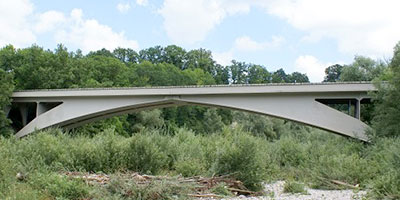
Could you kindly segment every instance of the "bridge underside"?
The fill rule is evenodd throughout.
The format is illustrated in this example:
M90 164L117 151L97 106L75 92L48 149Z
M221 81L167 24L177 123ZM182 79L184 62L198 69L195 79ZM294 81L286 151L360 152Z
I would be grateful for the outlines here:
M66 97L26 98L14 100L13 107L6 109L10 116L19 117L21 120L20 129L15 136L20 137L28 135L36 130L51 127L57 127L74 128L86 123L110 117L133 112L144 109L185 105L201 105L213 107L220 107L252 112L293 121L330 131L334 133L367 141L368 139L364 132L369 126L359 120L361 99L359 94L353 95L350 93L296 93L295 95L287 93L262 93L258 94L217 94L197 95L193 94L189 95L148 95L132 96L114 95L101 97L97 96L75 97L77 96ZM354 104L354 116L351 116L325 105L331 103L344 103ZM20 111L19 114L16 109Z

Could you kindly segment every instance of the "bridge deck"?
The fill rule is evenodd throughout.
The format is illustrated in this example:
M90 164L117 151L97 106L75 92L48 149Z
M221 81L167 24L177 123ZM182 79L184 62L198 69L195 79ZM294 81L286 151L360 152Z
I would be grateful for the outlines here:
M224 94L257 94L290 93L345 93L349 92L354 93L365 93L376 90L375 86L370 82L336 82L334 83L306 83L284 84L268 84L234 85L220 85L198 86L174 86L152 87L141 87L119 88L90 88L68 89L35 90L18 91L13 93L12 98L15 100L20 98L57 97L79 97L102 96L136 96L159 95L201 95Z

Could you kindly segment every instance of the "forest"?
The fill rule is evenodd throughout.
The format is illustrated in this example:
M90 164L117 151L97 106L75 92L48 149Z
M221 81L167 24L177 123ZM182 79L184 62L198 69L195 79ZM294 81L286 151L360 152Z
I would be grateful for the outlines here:
M13 137L20 124L12 123L6 116L4 110L0 108L0 199L187 199L193 185L178 186L168 182L159 182L145 186L123 180L123 175L129 172L174 177L196 177L230 176L242 182L247 190L256 192L262 190L262 183L282 180L305 187L331 189L347 189L346 185L355 186L360 190L367 190L367 199L400 199L400 80L400 42L394 48L393 58L386 60L379 60L357 55L351 63L343 65L335 64L326 68L324 82L372 81L379 90L371 94L373 98L372 104L364 108L362 120L373 128L367 131L371 142L365 143L293 122L239 111L198 106L183 106L141 111L88 124L70 131L59 129L50 129L38 131L30 136L20 139ZM135 87L195 85L261 84L278 83L309 83L307 75L300 72L287 73L282 69L270 72L266 66L232 60L231 65L223 66L214 61L211 51L204 49L186 50L176 45L151 47L137 52L128 48L118 48L112 51L105 49L90 52L85 55L79 50L72 52L60 43L55 50L46 50L36 44L19 50L11 45L0 48L0 107L3 108L11 103L10 97L13 91L35 89ZM86 184L83 180L66 177L68 172L85 173L104 173L111 176L110 183L104 186ZM213 192L228 196L223 186ZM334 184L332 180L347 183L343 185Z

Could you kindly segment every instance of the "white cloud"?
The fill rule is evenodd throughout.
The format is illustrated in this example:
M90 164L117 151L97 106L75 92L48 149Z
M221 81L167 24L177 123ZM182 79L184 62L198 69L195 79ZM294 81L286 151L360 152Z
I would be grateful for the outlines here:
M400 7L400 1L396 0L382 0L378 1L370 0L323 0L276 0L272 1L258 1L259 5L264 6L270 14L275 15L283 19L296 28L309 33L304 39L307 41L318 41L324 38L329 38L337 41L339 50L344 53L351 54L361 54L375 56L391 55L393 47L400 39L400 25L398 21L400 14L397 9Z
M224 66L230 65L232 60L234 60L235 54L242 52L249 51L260 51L279 47L281 44L285 42L285 39L281 36L273 36L271 40L272 41L263 42L259 42L255 41L251 38L248 36L243 36L236 38L233 45L228 51L222 52L214 52L213 55L214 60L216 60L218 64L220 64Z
M310 82L319 82L323 81L325 74L325 69L331 65L333 64L331 63L323 63L313 56L309 55L304 55L306 56L300 56L296 59L295 64L295 71L298 71L302 73L306 73L306 74L310 80Z
M130 3L126 2L127 3L118 3L117 6L118 11L122 13L127 13L130 9L131 8Z
M148 2L148 0L136 0L136 3L141 6L147 6Z
M25 47L36 42L36 37L46 33L53 34L56 43L62 43L71 48L80 48L84 53L94 50L105 48L111 50L118 47L123 47L130 48L138 50L138 43L134 40L130 40L125 36L124 32L114 32L111 27L101 24L96 19L85 19L81 9L73 9L69 17L60 12L52 10L42 13L35 13L33 4L28 0L20 0L6 1L0 0L0 27L2 27L0 34L0 46L4 46L8 44L12 44L17 47Z
M192 44L203 40L211 30L221 23L227 17L239 13L247 13L251 7L264 8L268 14L279 17L285 20L295 28L305 32L308 35L303 38L303 41L310 42L316 42L322 39L332 39L336 41L339 51L350 55L359 54L377 57L387 56L392 54L393 47L400 39L400 25L398 21L400 14L397 9L400 7L400 1L396 0L322 0L221 0L164 0L163 7L158 11L164 18L164 27L170 39L175 42L181 44Z
M236 39L234 45L234 49L238 51L254 51L263 50L267 48L274 48L279 46L286 40L281 36L273 36L271 41L267 42L259 42L255 41L249 37L247 36L243 36Z
M84 19L83 16L82 10L78 9L73 9L68 19L62 26L61 30L55 32L55 40L62 43L67 45L67 46L71 45L81 49L85 53L93 50L97 50L103 48L107 49L112 50L118 47L122 47L131 48L137 50L139 47L137 41L127 39L124 32L117 33L113 31L111 27L101 24L97 21L93 19Z
M0 34L0 47L8 44L12 44L17 47L29 45L36 42L36 37L32 29L31 20L30 16L33 11L33 6L29 0L16 0L10 1L2 0L0 3L0 25L1 29Z
M222 53L214 52L213 55L213 59L219 64L223 66L227 66L231 64L231 62L234 58L233 57L233 53L232 51L228 51L226 52L220 52Z
M174 42L180 44L192 44L204 40L209 31L211 31L216 25L220 24L225 17L239 13L247 13L250 8L249 4L240 0L233 1L223 0L193 0L189 1L185 0L165 0L162 7L159 12L164 18L164 27L169 38Z
M48 11L46 12L38 15L38 21L34 28L36 32L41 33L50 31L55 29L57 25L66 21L64 14L56 11Z

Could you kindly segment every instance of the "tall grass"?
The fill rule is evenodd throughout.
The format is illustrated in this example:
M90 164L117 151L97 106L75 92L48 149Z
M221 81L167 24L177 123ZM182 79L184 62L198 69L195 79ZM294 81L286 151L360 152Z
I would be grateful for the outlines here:
M144 130L129 137L121 136L112 129L107 129L94 136L76 134L68 135L56 129L39 132L23 139L7 138L0 138L0 199L39 199L43 198L76 199L95 197L95 190L114 197L122 194L86 185L82 181L68 179L60 175L64 171L103 172L111 174L122 171L130 170L148 174L165 174L189 176L205 176L230 175L242 181L248 189L259 190L262 182L283 179L305 183L314 188L336 189L341 187L332 184L331 180L338 180L354 185L359 184L362 189L369 189L371 198L400 198L400 139L381 139L372 144L366 144L316 130L306 130L300 129L296 132L281 135L280 139L273 141L262 136L255 136L244 131L239 127L235 128L225 127L221 132L208 135L200 134L184 129L179 129L174 136L166 135L161 131L151 130ZM142 194L135 185L134 194L156 196L164 191L173 191L164 187L163 191L152 188L150 193ZM23 178L16 178L18 172Z

